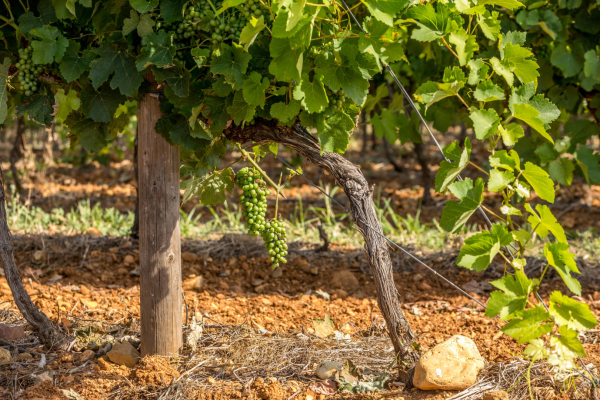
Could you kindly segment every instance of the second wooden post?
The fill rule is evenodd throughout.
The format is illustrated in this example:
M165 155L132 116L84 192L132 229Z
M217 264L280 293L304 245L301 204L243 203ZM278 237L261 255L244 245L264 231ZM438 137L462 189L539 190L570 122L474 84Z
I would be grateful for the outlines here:
M161 114L158 95L148 92L138 104L138 153L139 231L141 282L140 294L141 324L141 355L170 355L178 353L182 345L182 297L179 213L179 149L171 145L160 135L155 132L154 127Z

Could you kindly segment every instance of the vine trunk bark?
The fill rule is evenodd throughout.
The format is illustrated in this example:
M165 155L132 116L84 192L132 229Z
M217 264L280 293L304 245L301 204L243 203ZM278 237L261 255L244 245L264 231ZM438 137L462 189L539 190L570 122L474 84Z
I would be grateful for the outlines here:
M4 188L3 174L0 168L0 260L3 265L5 277L13 295L14 300L19 310L28 323L34 327L38 332L40 341L49 348L63 350L69 349L74 341L72 337L68 337L55 327L46 315L37 308L32 301L24 286L18 269L16 265L14 257L10 231L8 226L6 208L5 204L6 200Z
M259 120L253 126L243 129L233 126L227 129L225 133L230 140L241 143L252 141L259 143L276 142L292 148L312 163L330 172L347 195L354 220L365 240L365 249L377 289L377 300L387 325L388 331L398 359L400 379L410 387L415 364L419 358L417 339L401 309L401 305L393 279L392 265L386 241L383 236L383 231L375 210L372 198L372 191L359 167L353 164L338 154L321 152L319 142L299 124L292 127L278 126L276 122Z

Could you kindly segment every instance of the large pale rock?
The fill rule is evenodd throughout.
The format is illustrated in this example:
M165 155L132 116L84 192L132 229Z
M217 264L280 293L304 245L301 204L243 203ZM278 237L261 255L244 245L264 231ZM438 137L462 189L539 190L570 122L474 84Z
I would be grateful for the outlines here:
M127 340L122 343L115 343L110 351L106 355L110 361L116 364L121 365L125 365L130 368L134 367L137 363L141 356L141 355Z
M338 371L341 371L344 365L340 362L327 361L321 363L317 366L316 373L319 378L323 380L332 379Z
M11 326L1 323L0 324L0 339L11 341L15 341L21 339L25 337L24 326Z
M463 390L473 385L476 381L477 375L484 366L483 360L474 342L469 338L459 335L455 335L446 341L436 346L422 355L416 366L413 382L414 386L423 390Z

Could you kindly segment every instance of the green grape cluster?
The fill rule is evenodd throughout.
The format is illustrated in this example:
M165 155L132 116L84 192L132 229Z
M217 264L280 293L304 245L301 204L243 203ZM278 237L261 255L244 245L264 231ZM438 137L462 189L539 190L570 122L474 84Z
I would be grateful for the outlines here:
M336 110L342 109L347 100L349 100L349 99L346 95L343 89L339 89L338 91L333 91L328 88L327 88L326 92L333 109Z
M286 243L287 235L286 231L281 220L271 220L266 222L266 228L260 233L264 241L264 245L270 256L272 267L275 268L279 266L279 262L287 263L286 257L288 253L287 251L288 247Z
M44 67L41 65L34 65L31 56L31 48L19 48L19 60L15 65L19 70L18 75L18 79L21 84L20 87L26 96L30 96L38 90L39 84L37 76L44 72Z
M266 183L262 180L259 172L255 169L246 167L241 169L237 174L236 179L236 184L244 191L240 198L240 203L243 208L243 215L247 221L248 233L253 236L260 234L266 228L265 216L267 207L266 196L271 193L266 187Z

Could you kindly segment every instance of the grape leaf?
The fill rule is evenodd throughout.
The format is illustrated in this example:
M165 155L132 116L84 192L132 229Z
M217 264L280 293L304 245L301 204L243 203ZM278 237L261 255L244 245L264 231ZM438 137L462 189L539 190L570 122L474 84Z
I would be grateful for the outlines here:
M578 338L578 332L566 326L560 326L558 330L560 337L554 336L551 337L551 343L559 357L563 358L565 360L570 360L576 357L585 357L586 353L581 343ZM572 370L572 363L565 363L571 367L566 369Z
M490 171L490 175L488 183L488 190L494 192L498 192L504 190L511 182L515 180L515 177L512 171L502 171L494 169Z
M525 343L534 339L538 338L543 335L551 332L553 324L549 323L545 323L551 318L549 314L540 304L538 306L516 313L517 316L501 329L506 334L518 340L519 344Z
M551 178L552 179L563 185L571 185L573 180L573 174L575 167L572 161L567 158L563 157L557 159L550 162L548 166L548 171Z
M125 19L124 18L123 25L122 34L125 36L134 31L137 27L140 20L139 15L133 8L130 12L130 17Z
M177 49L171 44L171 36L164 31L162 31L157 34L152 32L142 38L142 44L143 46L140 54L138 55L136 65L138 71L141 71L153 64L160 67L165 67L171 65Z
M169 86L169 87L176 96L183 97L189 97L191 74L188 70L184 68L182 63L177 62L175 66L170 68L159 68L155 66L152 67L152 71L155 77L158 82L166 82Z
M281 123L286 124L294 122L301 109L301 103L296 100L291 100L288 105L283 102L279 102L272 105L270 112L272 117L278 119Z
M461 150L457 142L454 142L444 148L444 156L454 161L443 160L440 164L435 180L435 190L440 193L445 193L448 187L468 164L471 152L471 143L468 137L465 141L465 149Z
M501 247L506 246L512 242L512 235L508 232L507 228L499 224L493 224L491 231L483 231L466 239L461 249L456 262L457 265L471 270L482 271L487 268L498 253Z
M513 117L521 120L526 123L535 130L552 143L554 143L553 139L546 131L544 126L544 122L539 118L540 112L536 108L531 105L527 104L514 104L513 107L514 108Z
M160 13L166 23L168 24L183 18L183 9L186 4L189 0L160 0Z
M90 85L85 86L80 95L82 113L96 122L109 122L113 117L120 103L126 102L126 98L117 91L110 88L106 85L104 85L97 91Z
M234 182L233 180L234 174L230 167L224 170L215 172L210 175L202 177L195 177L181 182L180 187L185 192L181 202L185 202L195 196L200 196L200 202L206 206L213 206L219 203L223 203L226 199L226 191L231 193L233 192Z
M588 184L600 183L600 160L595 155L593 150L586 146L580 145L574 154L575 160L577 164L583 173L583 175L586 180Z
M45 25L41 27L30 30L31 35L41 39L32 41L30 45L34 48L32 59L35 64L51 64L56 61L56 62L60 63L69 44L69 40L62 35L57 27Z
M264 22L264 16L260 16L258 19L252 16L240 33L239 43L244 46L244 50L248 51L248 49L254 42L259 33L263 30L266 25Z
M547 172L540 167L530 162L526 162L524 170L522 171L522 175L534 189L540 198L553 204L555 198L554 185Z
M406 6L410 4L410 0L362 0L362 3L366 5L371 15L380 21L390 26L394 25L393 24L393 19L394 15L402 11Z
M502 137L503 142L506 146L510 147L514 146L517 142L519 138L524 137L524 132L523 128L519 125L514 123L512 123L504 127L499 125L498 129Z
M496 57L492 57L490 60L494 72L505 78L506 81L509 86L513 86L514 82L514 76L513 74L514 66L507 62L501 61Z
M544 339L532 339L529 343L525 349L524 348L523 354L530 357L531 361L533 362L548 358L549 354L549 350L545 346Z
M585 76L593 79L595 83L600 83L600 60L599 56L595 50L588 50L584 55L585 60L583 69Z
M539 74L537 70L539 66L532 57L533 53L527 49L522 47L519 45L513 45L510 43L506 43L504 50L504 56L503 61L509 63L514 66L513 72L522 83L527 83L535 81Z
M54 111L53 106L55 102L54 96L50 92L46 91L34 95L27 98L28 103L16 107L18 118L26 113L29 113L29 118L45 126L51 126L54 117L52 115Z
M586 331L594 328L598 323L598 322L590 310L589 305L574 300L558 291L553 291L550 297L550 315L554 318L555 322L561 326L566 326L571 329L579 331Z
M243 96L245 101L250 104L256 106L264 107L265 101L265 90L270 86L269 79L265 77L264 78L258 73L253 71L249 76L247 80L244 81L243 90Z
M256 105L252 105L245 101L243 91L237 91L234 96L233 103L228 109L229 114L233 117L235 124L240 125L243 121L250 122L254 116L256 109Z
M324 83L332 89L330 90L337 91L341 87L350 98L359 106L365 102L368 91L369 81L363 77L358 67L356 60L358 50L356 46L348 44L344 42L339 53L342 62L338 62L334 57L333 53L329 52L323 52L316 57L315 62L317 66L316 73L323 77Z
M145 13L140 16L140 20L137 26L137 32L139 36L143 38L151 33L153 33L153 28L155 24L154 20L152 19L152 15L149 13Z
M201 150L213 139L203 128L201 124L197 124L192 128L186 118L180 114L175 118L175 122L168 133L172 143L192 152Z
M269 66L269 72L274 75L277 79L285 82L289 82L294 80L299 81L303 63L303 54L301 49L292 49L289 38L273 38L270 45L270 51L272 58L272 60Z
M76 136L78 143L82 145L84 149L90 152L98 152L108 145L108 137L107 124L99 122L96 122L89 118L86 118L70 126L70 134Z
M77 80L81 75L89 66L92 60L96 57L92 50L85 49L80 56L79 51L81 45L75 41L70 41L59 67L62 74L68 83Z
M540 237L544 238L551 232L560 243L567 243L566 236L562 227L558 222L547 206L539 204L535 207L539 215L534 212L533 209L529 203L525 203L525 207L530 214L533 214L528 217L528 221Z
M155 8L159 5L159 0L129 0L131 6L136 10L141 13L147 12L150 11Z
M57 21L55 9L50 0L46 1L42 1L38 2L37 9L40 15L37 18L32 11L28 11L20 15L18 19L19 27L20 31L29 39L29 32L34 29L39 28L47 24L52 23Z
M231 83L235 89L243 88L244 77L251 57L248 53L244 51L243 47L236 44L235 42L230 45L224 44L222 45L221 54L213 59L211 66L211 72L217 74L217 73L222 74L226 77L228 83Z
M2 64L0 64L0 125L3 124L7 116L8 110L7 104L8 94L8 79L9 71L11 64L9 57L5 57Z
M368 53L372 55L376 58L379 68L381 68L381 63L387 64L399 61L404 57L403 45L398 43L398 39L391 28L387 25L368 16L363 23L363 27L367 33L359 33L358 50L363 53Z
M323 76L314 74L312 83L309 78L309 75L305 73L302 76L301 84L294 87L293 96L295 100L301 101L301 105L310 113L318 113L323 111L326 109L329 102L323 82Z
M463 66L467 64L471 59L475 51L479 50L479 46L476 41L476 37L474 35L470 35L462 28L461 28L450 33L449 42L455 45L460 65Z
M501 23L498 19L498 12L496 11L488 12L490 11L484 11L486 13L477 15L477 19L479 24L479 27L484 35L491 40L496 41L500 35L501 29Z
M554 267L570 290L577 295L581 295L581 285L575 278L571 276L571 272L580 273L578 269L573 255L569 250L569 245L566 243L547 243L544 248L544 254L548 261L548 263Z
M316 126L318 131L319 141L321 145L321 152L339 153L343 155L348 145L350 135L355 126L352 118L342 111L336 111L330 116L325 118L323 114L316 114Z
M110 86L113 90L118 88L123 95L131 97L136 96L138 90L143 80L143 78L136 68L134 59L122 49L116 49L111 44L105 43L94 51L101 57L91 62L90 78L95 89L98 89L103 83L107 81L112 72L115 72L110 82Z
M417 21L418 29L414 29L411 37L416 40L429 42L437 39L447 34L452 29L450 9L442 3L437 3L437 12L431 3L427 3L424 5L420 5L409 9L408 14L410 17Z
M467 82L470 85L477 85L478 83L487 79L487 74L489 70L489 66L480 59L475 60L471 60L467 63L470 68L469 76Z
M510 171L519 170L520 168L518 162L520 162L518 154L512 149L509 154L506 150L495 151L495 153L489 157L489 162L491 167L496 168L502 168Z
M480 83L477 87L474 93L474 96L477 101L490 102L488 101L505 100L505 94L503 89L487 80Z
M64 89L60 88L55 92L55 98L58 103L58 110L55 117L63 121L64 121L72 111L80 109L81 102L76 91L71 88L66 95Z
M529 294L539 282L536 280L529 280L523 271L517 269L514 275L507 275L498 280L489 282L495 287L501 290L492 292L491 297L487 305L485 315L490 318L499 315L501 322L515 317L515 313L525 308Z
M383 109L380 114L375 113L371 120L374 130L375 134L380 138L385 136L387 140L390 144L394 144L398 139L399 135L398 133L399 119L399 115L388 109Z
M477 139L482 140L486 139L495 133L498 126L500 122L500 118L494 109L480 110L473 107L470 112L470 118L473 122L473 128L475 132Z
M516 8L523 7L523 3L520 2L516 0L478 0L477 3L479 5L494 5L506 8L510 10L512 10Z
M571 47L565 42L561 42L556 45L551 54L551 64L560 69L565 77L571 77L577 75L583 69L584 59L579 53L574 53Z
M484 182L481 178L477 178L474 186L471 178L467 178L462 181L453 182L448 188L461 202L447 201L442 212L440 222L440 226L447 231L454 233L460 231L466 222L479 206L483 199Z

